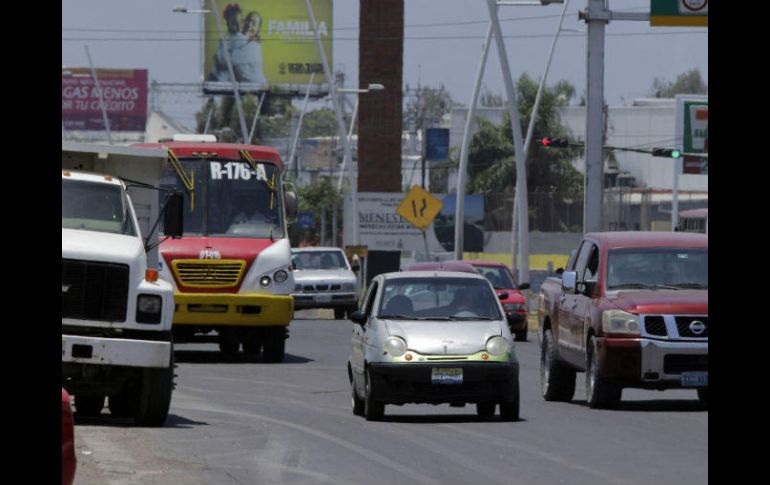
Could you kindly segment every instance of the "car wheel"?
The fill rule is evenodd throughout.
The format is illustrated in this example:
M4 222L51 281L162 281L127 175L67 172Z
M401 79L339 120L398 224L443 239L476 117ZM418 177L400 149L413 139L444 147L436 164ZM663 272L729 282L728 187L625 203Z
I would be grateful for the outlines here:
M345 319L345 308L341 307L335 307L334 310L334 317L336 320L340 320Z
M482 402L476 404L476 409L478 417L484 417L484 418L493 416L495 412L496 403L492 402Z
M357 393L355 388L355 384L353 380L351 380L351 391L352 411L354 415L359 416L364 416L365 406L365 401L360 398Z
M374 400L373 397L373 384L371 374L371 372L368 368L366 372L365 387L364 416L367 421L376 421L381 420L384 416L384 412L385 404Z
M164 426L168 415L174 384L174 354L172 348L169 366L165 368L158 368L144 369L139 398L134 417L135 423L141 426L160 427Z
M500 402L499 406L500 408L500 416L502 421L511 422L519 421L520 406L519 391L519 384L516 380L510 400Z
M698 397L701 403L705 405L708 405L708 389L707 387L705 388L701 388L697 389L697 391Z
M101 395L94 396L92 395L75 395L75 407L76 415L83 417L91 417L100 415L104 406L105 396Z
M544 333L541 351L541 393L544 400L549 401L571 401L574 395L576 380L576 374L575 370L567 366L558 360L551 330L546 329Z
M528 330L526 327L525 329L519 330L518 330L514 332L516 341L527 342Z
M269 363L278 363L283 362L285 355L285 347L286 335L284 327L276 327L278 328L273 328L264 344L263 353L264 362Z
M599 369L598 350L596 341L592 336L588 349L586 377L586 400L589 407L610 409L615 407L619 404L622 394L622 388L617 385L599 377Z

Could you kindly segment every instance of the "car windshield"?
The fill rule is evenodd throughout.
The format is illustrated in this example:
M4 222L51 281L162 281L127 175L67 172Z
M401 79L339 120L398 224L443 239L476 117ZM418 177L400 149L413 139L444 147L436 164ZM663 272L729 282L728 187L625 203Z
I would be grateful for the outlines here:
M62 228L86 230L135 236L136 232L121 185L62 178L61 194L62 198Z
M191 158L181 160L182 167L195 186L192 193L184 187L173 167L169 165L165 170L161 182L161 188L180 190L184 195L184 236L213 236L239 238L283 238L282 205L280 173L274 165L267 163L258 163L258 173L251 169L248 163L232 160ZM265 181L271 182L275 180L276 191L272 192ZM162 192L160 197L166 196Z
M474 278L428 277L424 278L398 278L385 281L380 304L379 318L421 320L500 320L501 316L497 297L487 281Z
M495 289L515 289L516 287L508 270L505 268L497 266L473 265L478 271L481 274L487 278Z
M634 248L609 250L607 262L607 290L632 289L708 289L708 249L676 248Z
M297 270L323 270L348 269L347 263L343 252L339 251L307 251L303 252L295 252L291 258Z

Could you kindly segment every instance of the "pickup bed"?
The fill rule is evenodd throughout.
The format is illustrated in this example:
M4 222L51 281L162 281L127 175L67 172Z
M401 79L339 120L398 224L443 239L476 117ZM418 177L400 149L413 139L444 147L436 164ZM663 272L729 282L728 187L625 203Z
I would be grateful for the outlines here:
M699 399L707 405L708 387L708 236L697 234L637 232L588 233L559 277L548 278L540 288L538 306L538 337L541 347L541 392L544 399L550 401L569 401L574 397L576 372L586 372L586 402L593 408L612 408L620 402L623 387L651 389L691 388L697 390Z

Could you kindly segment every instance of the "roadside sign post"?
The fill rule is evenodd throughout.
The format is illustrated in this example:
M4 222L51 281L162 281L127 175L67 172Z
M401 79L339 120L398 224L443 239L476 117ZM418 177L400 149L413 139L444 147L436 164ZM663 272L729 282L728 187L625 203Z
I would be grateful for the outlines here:
M676 95L675 147L683 152L683 157L674 161L674 184L672 196L672 211L671 220L672 230L676 230L678 223L678 187L680 174L708 174L708 97L701 95ZM706 157L701 157L697 155L702 153Z
M413 186L396 210L396 213L401 216L422 231L426 254L426 258L430 259L426 230L432 223L443 207L442 201L432 195L420 186ZM456 225L459 222L455 221Z

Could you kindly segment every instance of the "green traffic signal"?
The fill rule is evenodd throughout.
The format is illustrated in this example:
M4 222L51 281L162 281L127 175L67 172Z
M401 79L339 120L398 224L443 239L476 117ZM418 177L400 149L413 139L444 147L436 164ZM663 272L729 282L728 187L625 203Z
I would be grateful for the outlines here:
M681 151L677 149L659 148L652 148L652 156L657 157L673 158L676 159L681 157Z

